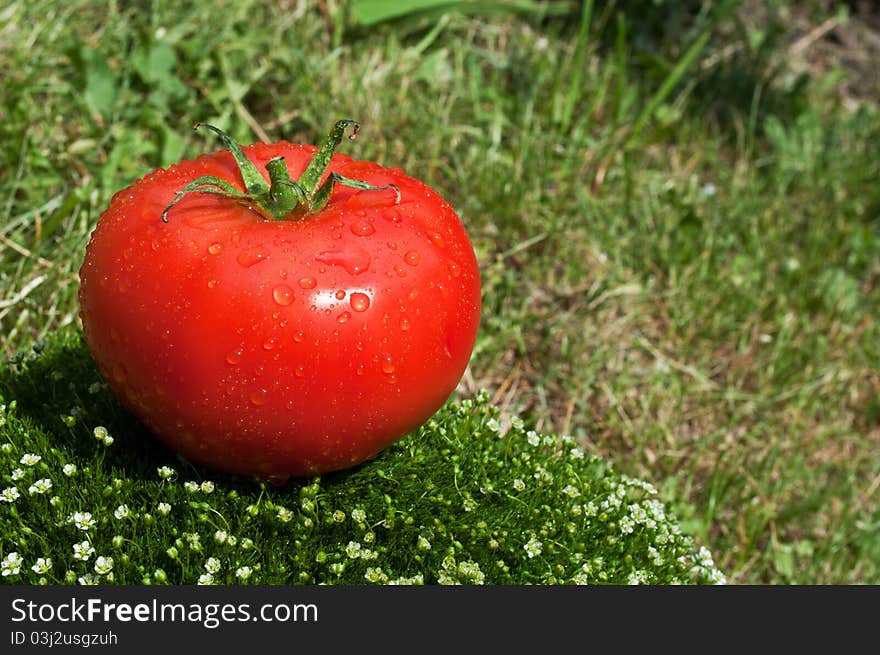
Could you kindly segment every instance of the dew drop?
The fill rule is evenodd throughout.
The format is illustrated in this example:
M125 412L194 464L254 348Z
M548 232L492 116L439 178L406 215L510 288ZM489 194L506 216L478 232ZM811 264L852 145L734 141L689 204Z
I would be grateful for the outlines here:
M350 229L353 234L364 237L372 235L375 231L375 229L369 221L361 219L351 224Z
M397 246L396 242L390 241L386 244L390 250L397 250Z
M351 293L350 300L350 304L353 310L359 312L366 311L370 305L370 299L367 294L360 292Z
M262 406L267 402L268 398L268 393L266 389L255 389L250 395L250 401L253 405L258 406Z
M208 246L207 250L209 254L213 255L217 255L222 251L223 247L221 243L216 242Z
M302 277L298 282L299 286L304 289L313 289L316 285L316 280L312 277Z
M346 292L343 290L338 290L335 294L336 299L338 300L342 300L345 298Z
M396 368L391 355L384 355L381 362L381 368L384 373L389 375L395 372Z
M407 331L410 329L411 325L409 320L405 318L404 318L400 320L399 326L402 331Z
M449 265L449 270L452 277L455 278L459 277L461 274L460 266L456 263L452 262Z
M430 232L429 237L430 241L435 245L442 248L446 244L442 236L439 232Z
M263 346L264 350L270 350L274 349L278 342L277 338L271 337L264 341Z
M243 353L242 349L238 348L229 352L226 356L226 362L231 365L237 365L241 360Z
M406 276L406 272L404 268L398 264L394 266L394 270L399 277L404 277Z
M350 319L351 315L349 312L342 312L337 318L337 322L341 324L346 322Z
M287 400L285 403L285 408L289 411L293 411L296 407L296 403L292 400Z
M404 260L408 265L413 266L417 266L420 260L420 256L418 252L414 251L408 251L404 256Z
M293 337L295 342L300 343L304 340L304 334L302 331L298 331Z
M297 366L294 371L296 376L297 377L301 378L305 376L305 371L303 366Z
M285 306L289 305L293 302L294 296L293 290L285 284L281 284L274 287L272 294L274 300L278 305Z
M216 287L219 283L219 281L215 279L212 279L207 282L207 287L212 289Z
M262 365L258 365L254 370L255 375L260 377L264 375L265 373L265 367Z
M363 376L365 373L365 368L363 364L361 364L357 367L356 372L357 376Z

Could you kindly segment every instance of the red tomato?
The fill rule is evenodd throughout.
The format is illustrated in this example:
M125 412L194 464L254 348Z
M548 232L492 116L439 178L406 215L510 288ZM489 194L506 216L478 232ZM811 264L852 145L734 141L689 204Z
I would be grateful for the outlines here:
M233 154L225 150L155 171L116 194L93 232L80 273L80 305L85 340L112 392L162 440L192 461L227 472L280 480L350 467L369 458L422 424L448 399L463 374L476 339L481 306L479 273L471 242L454 210L436 191L400 171L333 153L330 145L327 171L311 170L312 187L332 173L345 178L334 186L325 205L274 220L259 213L255 203L218 194L218 184L209 182L194 191L191 183L205 176L222 179L240 192L247 186ZM244 147L242 155L255 164L266 186L266 163L281 156L296 180L319 150L314 146L281 142ZM353 180L363 183L359 189L342 185Z

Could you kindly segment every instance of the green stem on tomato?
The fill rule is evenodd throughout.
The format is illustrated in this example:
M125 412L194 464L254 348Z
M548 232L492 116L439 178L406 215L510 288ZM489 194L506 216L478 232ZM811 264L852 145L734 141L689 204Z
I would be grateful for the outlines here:
M291 179L284 157L276 157L265 163L269 178L269 184L252 161L248 159L240 145L219 128L205 123L196 124L195 129L205 127L217 134L234 158L246 190L242 192L228 181L212 175L201 176L193 180L177 193L174 199L162 212L161 221L168 222L168 212L188 193L210 193L229 198L246 205L266 220L299 220L326 207L335 184L362 190L379 191L392 189L396 195L395 203L400 202L400 191L396 185L375 186L365 182L347 178L335 172L331 172L323 184L319 184L329 166L336 148L341 142L347 128L354 126L350 139L356 138L360 127L359 123L350 119L344 119L336 122L330 133L297 181Z

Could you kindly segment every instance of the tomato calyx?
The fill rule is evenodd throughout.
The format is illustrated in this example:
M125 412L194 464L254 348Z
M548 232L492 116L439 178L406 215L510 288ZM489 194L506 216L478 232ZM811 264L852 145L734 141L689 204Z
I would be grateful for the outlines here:
M204 123L196 124L195 129L203 127L215 132L233 156L247 191L243 192L228 181L213 175L199 176L179 191L174 199L163 211L160 219L167 224L169 211L188 193L211 193L232 199L254 211L267 220L299 220L324 208L328 202L336 184L360 190L378 191L393 190L396 195L395 203L400 203L400 191L396 185L375 186L363 181L347 178L335 172L331 172L323 184L319 184L329 165L336 148L340 144L347 128L353 127L349 140L355 140L361 125L352 119L343 119L336 122L328 136L297 181L291 178L283 156L269 160L265 165L270 180L269 184L251 160L247 158L240 145L218 127Z

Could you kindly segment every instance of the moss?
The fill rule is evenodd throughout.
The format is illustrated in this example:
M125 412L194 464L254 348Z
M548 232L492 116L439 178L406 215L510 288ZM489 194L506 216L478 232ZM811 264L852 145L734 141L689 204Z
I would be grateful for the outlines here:
M618 474L604 461L583 451L570 437L534 433L516 419L504 430L486 394L446 405L423 427L356 469L275 487L257 481L221 475L190 465L156 441L119 406L100 379L77 332L67 331L11 359L0 373L0 488L0 538L4 583L110 583L127 584L252 583L267 584L444 584L703 583L724 581L708 551L684 536L650 484Z

